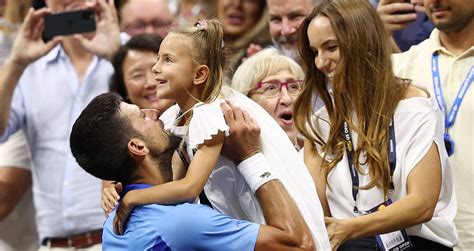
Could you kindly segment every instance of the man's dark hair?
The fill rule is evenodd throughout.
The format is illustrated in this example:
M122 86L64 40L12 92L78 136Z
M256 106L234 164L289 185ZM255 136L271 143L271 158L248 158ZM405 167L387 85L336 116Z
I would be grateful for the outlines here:
M72 153L79 165L87 172L100 179L118 181L127 184L133 179L136 170L137 164L134 159L130 156L127 149L127 145L130 139L138 135L125 116L120 113L120 105L123 99L115 93L106 93L98 96L92 100L82 112L74 124L72 130L70 138L70 145Z
M128 94L125 85L123 69L123 65L124 61L130 50L134 50L143 52L147 52L158 53L162 40L158 35L145 33L146 34L142 34L134 36L125 44L121 46L113 58L112 62L114 69L114 73L111 78L110 87L111 85L111 90L119 94L123 98L126 103L133 103L127 98Z

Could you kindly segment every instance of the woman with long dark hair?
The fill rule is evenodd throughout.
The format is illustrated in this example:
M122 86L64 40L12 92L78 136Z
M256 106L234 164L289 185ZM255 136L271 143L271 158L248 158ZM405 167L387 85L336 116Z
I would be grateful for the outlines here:
M410 81L396 78L392 71L389 41L382 22L375 11L366 0L327 0L321 2L304 21L301 28L300 51L305 67L305 85L295 104L296 126L307 139L305 143L305 161L313 176L326 217L326 225L332 246L344 250L359 249L370 250L398 248L402 250L412 245L415 249L425 248L429 250L450 250L457 242L457 235L453 220L456 212L456 206L452 172L448 162L443 140L444 119L435 102L426 91L413 85ZM318 94L326 106L315 113L312 109L313 94Z

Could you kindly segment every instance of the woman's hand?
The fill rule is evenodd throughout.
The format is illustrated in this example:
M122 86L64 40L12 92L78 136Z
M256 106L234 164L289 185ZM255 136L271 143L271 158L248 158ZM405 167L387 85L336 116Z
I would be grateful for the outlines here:
M350 223L350 219L342 220L343 219L338 219L331 217L325 217L325 223L327 230L332 249L337 250L341 244L342 244L347 240L350 238L352 231L352 227Z
M106 213L110 213L115 207L118 203L118 201L120 198L119 194L122 190L122 184L119 182L115 183L115 182L104 187L102 195L102 199L101 204L102 208Z

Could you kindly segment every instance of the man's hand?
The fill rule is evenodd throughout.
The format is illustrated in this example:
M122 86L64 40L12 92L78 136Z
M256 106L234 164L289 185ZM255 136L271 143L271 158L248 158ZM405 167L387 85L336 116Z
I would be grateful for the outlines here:
M120 37L120 28L118 22L118 16L114 4L114 0L99 0L95 2L86 3L88 7L93 9L96 14L96 29L94 37L90 40L80 33L73 36L79 40L84 48L99 56L107 59L111 61L116 52L119 48L121 44Z
M377 11L383 22L386 30L391 36L394 31L401 30L407 26L411 22L415 21L417 16L416 13L396 14L397 12L401 12L412 11L416 9L414 3L406 3L402 0L381 0L378 6Z
M350 219L348 220L344 220L338 219L331 217L325 217L325 223L327 230L332 249L337 250L341 244L342 244L347 240L349 239L352 229L350 224L349 223Z
M31 63L48 53L53 48L63 39L60 37L56 37L48 42L46 44L42 39L42 35L44 28L44 16L50 13L48 9L44 8L36 11L30 8L21 27L13 45L9 59L16 65L25 68Z
M223 155L233 161L236 165L247 158L259 152L260 152L260 128L257 122L252 118L251 118L247 112L234 105L231 102L227 101L221 104L221 108L224 114L226 122L229 127L230 135L225 139L222 151Z

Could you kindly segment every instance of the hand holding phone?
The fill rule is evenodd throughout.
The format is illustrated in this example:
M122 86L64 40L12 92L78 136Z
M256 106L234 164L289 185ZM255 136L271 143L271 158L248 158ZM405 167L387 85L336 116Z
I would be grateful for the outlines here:
M415 13L415 9L413 4L411 2L411 0L405 0L402 2L407 3L412 4L412 8L413 7L411 10L403 10L392 13L395 15L404 14L408 14Z
M391 34L392 32L400 30L404 28L410 23L416 20L417 16L415 12L415 7L411 0L380 0L377 10L380 17L384 24L386 30Z
M70 35L80 33L84 33L88 32L95 31L96 27L94 10L89 9L84 9L80 10L70 11L48 15L44 17L45 24L45 28L43 32L43 40L46 42L52 39L53 37L61 35Z

